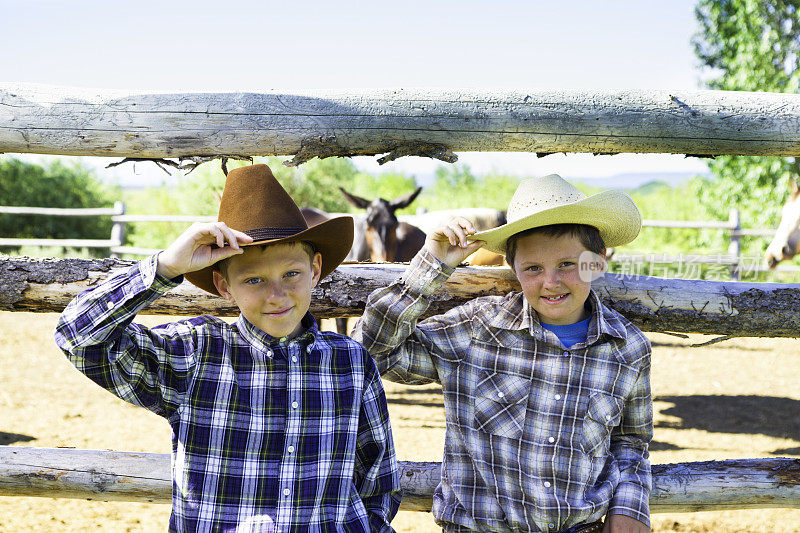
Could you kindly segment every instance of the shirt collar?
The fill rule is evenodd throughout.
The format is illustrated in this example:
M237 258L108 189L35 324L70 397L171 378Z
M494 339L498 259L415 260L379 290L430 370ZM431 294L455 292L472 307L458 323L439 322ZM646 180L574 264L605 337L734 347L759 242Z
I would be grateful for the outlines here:
M266 352L271 353L268 347L284 346L291 342L297 341L304 346L308 346L313 345L319 332L316 321L309 311L307 312L301 320L301 324L304 330L301 334L294 338L290 339L283 337L277 338L268 334L253 324L241 314L237 320L236 325L240 333L251 346Z
M530 334L537 338L543 338L545 334L536 312L525 299L522 292L509 294L497 315L490 320L490 325L499 329L510 330L529 330ZM627 339L627 329L617 314L603 306L595 292L591 289L588 299L592 312L593 319L589 325L587 344L595 343L604 334L623 339Z

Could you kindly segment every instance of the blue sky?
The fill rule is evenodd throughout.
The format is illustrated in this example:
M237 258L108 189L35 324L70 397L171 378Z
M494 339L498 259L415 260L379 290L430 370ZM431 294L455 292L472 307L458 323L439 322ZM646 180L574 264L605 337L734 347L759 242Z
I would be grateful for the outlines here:
M546 89L699 89L700 73L689 42L696 28L692 2L593 1L555 2L466 1L338 2L161 1L141 0L134 2L0 0L0 81L137 90L166 90L174 92L416 87ZM535 175L552 172L575 178L605 177L623 172L704 172L704 162L680 156L630 154L613 156L556 155L538 159L533 154L463 153L459 158L478 172L493 169L521 175ZM370 170L396 170L422 174L430 173L440 163L409 157L380 168L368 158L357 158L358 165ZM150 179L142 164L134 177L132 168L99 172L125 181ZM110 161L100 158L92 163L100 165Z

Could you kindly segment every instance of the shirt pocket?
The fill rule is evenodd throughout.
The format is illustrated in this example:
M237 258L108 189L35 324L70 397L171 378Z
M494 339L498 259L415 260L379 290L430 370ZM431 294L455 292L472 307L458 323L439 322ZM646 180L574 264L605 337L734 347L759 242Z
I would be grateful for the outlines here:
M474 406L475 414L475 426L477 430L508 438L519 438L522 433L527 407L527 402L530 386L529 379L509 374L484 372L480 374L476 389Z
M584 453L591 456L600 457L607 455L609 451L611 432L619 425L622 415L622 400L604 393L596 393L589 397L587 412L583 424L583 437L582 446Z

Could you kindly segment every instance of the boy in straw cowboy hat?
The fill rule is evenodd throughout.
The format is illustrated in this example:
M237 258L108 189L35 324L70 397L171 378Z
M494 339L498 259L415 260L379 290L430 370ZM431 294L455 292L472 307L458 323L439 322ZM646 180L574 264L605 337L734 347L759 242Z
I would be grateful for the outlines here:
M591 278L607 247L630 243L640 231L641 215L628 194L609 190L588 198L556 174L542 178L522 181L509 205L507 225L477 234L468 220L458 218L429 235L425 245L394 285L372 292L354 334L375 357L382 375L390 380L414 384L439 382L444 392L446 432L441 481L434 494L433 514L445 532L481 531L504 532L649 532L649 493L651 485L648 445L653 433L649 378L650 350L648 339L622 316L603 305L591 288ZM444 314L418 322L432 296L464 258L482 246L505 256L523 290L506 296L479 297Z
M399 505L400 487L385 397L377 369L364 348L347 337L319 330L309 310L312 288L344 259L354 238L352 217L335 218L309 228L297 207L264 164L231 170L225 185L217 223L193 225L167 249L78 296L63 312L55 334L57 343L80 372L119 397L165 417L172 427L173 449L172 531L316 531L387 532ZM242 315L232 324L207 315L150 328L132 323L137 312L181 282L184 277L197 286L237 305Z

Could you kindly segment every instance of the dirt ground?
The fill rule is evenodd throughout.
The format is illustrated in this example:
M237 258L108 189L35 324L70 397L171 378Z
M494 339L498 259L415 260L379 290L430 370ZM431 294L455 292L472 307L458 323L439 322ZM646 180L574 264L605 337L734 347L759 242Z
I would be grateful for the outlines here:
M737 339L702 348L690 348L689 344L707 339L698 335L689 340L652 333L655 434L651 456L653 463L785 456L800 457L800 340L770 339ZM0 321L0 445L66 447L169 453L170 432L166 421L142 409L125 404L88 381L65 360L51 339L57 315L1 312ZM170 506L155 504L113 503L44 498L0 497L0 532L76 532L89 530L143 532L165 531ZM436 386L406 387L386 382L386 388L399 459L422 461L442 460L444 420L441 395ZM800 510L773 509L652 515L654 532L800 532ZM429 514L401 511L393 524L399 532L425 533L439 531ZM143 317L141 322L152 325L163 320L159 317Z

